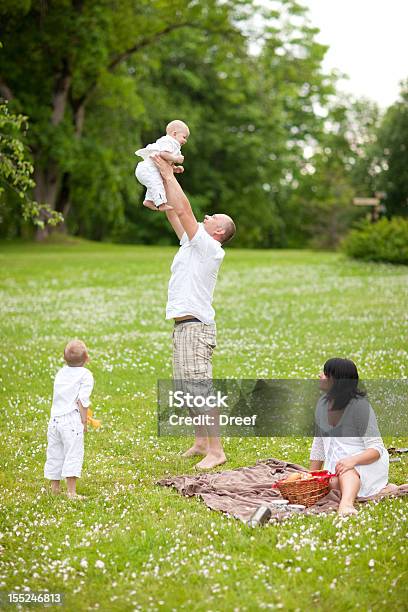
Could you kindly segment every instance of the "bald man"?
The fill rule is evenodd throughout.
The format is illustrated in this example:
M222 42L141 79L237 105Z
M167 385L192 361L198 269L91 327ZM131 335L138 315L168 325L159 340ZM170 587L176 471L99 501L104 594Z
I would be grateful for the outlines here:
M173 378L178 381L212 381L212 356L216 343L216 329L212 302L218 271L225 254L222 246L235 235L235 224L228 215L222 214L206 215L202 223L197 222L189 202L174 175L172 166L159 156L152 157L163 178L168 204L172 206L172 210L167 210L166 215L180 241L180 248L173 261L168 291L168 300L166 310L166 318L175 320L173 336ZM214 426L200 425L195 428L195 443L182 455L186 457L200 455L205 457L195 466L200 469L210 469L225 462L226 458L218 432L218 409L208 410L208 414L212 419Z

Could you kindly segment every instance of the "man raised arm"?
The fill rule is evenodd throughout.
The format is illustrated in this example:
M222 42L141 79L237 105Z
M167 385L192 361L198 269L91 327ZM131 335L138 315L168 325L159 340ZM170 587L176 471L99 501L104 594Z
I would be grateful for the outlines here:
M212 356L216 343L216 330L212 302L218 271L224 256L222 244L235 234L235 226L231 218L224 214L206 215L203 223L198 223L187 198L174 175L172 166L160 157L152 157L160 171L166 191L167 202L172 206L172 210L166 210L167 217L180 240L180 247L173 261L168 291L168 299L166 309L166 319L174 319L175 324L173 336L173 378L177 381L204 383L204 388L212 389ZM217 414L213 413L215 426L198 425L195 430L195 443L184 454L185 458L200 455L205 457L195 466L202 469L209 469L224 463L226 459L219 435L217 423Z
M181 224L183 229L187 234L189 241L193 238L198 229L198 224L188 199L185 195L174 174L172 166L160 156L158 155L152 157L162 176L165 187L168 203L172 206L174 211L167 215L170 222L175 230L177 235L179 227L175 228L172 222L174 219L174 213L176 214Z

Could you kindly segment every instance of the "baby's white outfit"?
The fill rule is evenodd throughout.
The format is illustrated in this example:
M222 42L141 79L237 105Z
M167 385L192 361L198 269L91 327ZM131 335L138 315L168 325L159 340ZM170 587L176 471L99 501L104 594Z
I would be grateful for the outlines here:
M388 484L389 466L389 455L380 436L374 411L365 397L352 399L345 409L339 424L334 427L329 425L327 414L327 402L324 395L319 401L316 408L316 422L318 426L318 432L323 435L315 436L310 455L311 460L324 460L324 468L335 474L336 463L343 458L361 453L370 448L377 450L380 455L378 459L369 465L356 465L355 469L360 477L360 487L358 497L367 497L376 494Z
M48 440L47 457L44 469L44 477L51 480L60 480L67 477L80 477L81 473L84 455L84 430L77 401L79 400L84 408L90 406L90 397L94 384L93 374L86 367L72 367L66 365L60 369L55 377L53 399L47 435Z
M151 158L151 156L159 153L165 151L175 155L181 155L181 146L179 142L171 136L167 135L158 139L156 142L136 151L135 154L143 158L143 161L138 163L135 170L136 177L141 184L145 186L147 190L144 199L153 201L156 207L167 202L166 194L162 178L158 169Z

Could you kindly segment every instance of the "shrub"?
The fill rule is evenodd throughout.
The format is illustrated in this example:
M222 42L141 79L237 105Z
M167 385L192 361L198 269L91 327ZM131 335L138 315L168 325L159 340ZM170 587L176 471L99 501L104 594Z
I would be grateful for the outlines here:
M366 223L359 228L353 230L347 235L342 244L342 249L348 255L357 258L367 260L388 262L396 264L408 264L408 219L400 217L395 217L390 220L384 218L374 224Z

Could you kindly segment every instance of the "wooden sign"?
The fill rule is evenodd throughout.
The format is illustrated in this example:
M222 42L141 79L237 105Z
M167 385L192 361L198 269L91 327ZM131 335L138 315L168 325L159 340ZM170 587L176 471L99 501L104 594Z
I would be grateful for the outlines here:
M377 206L380 204L380 200L377 198L365 198L362 197L358 198L354 198L353 200L353 204L359 206Z

